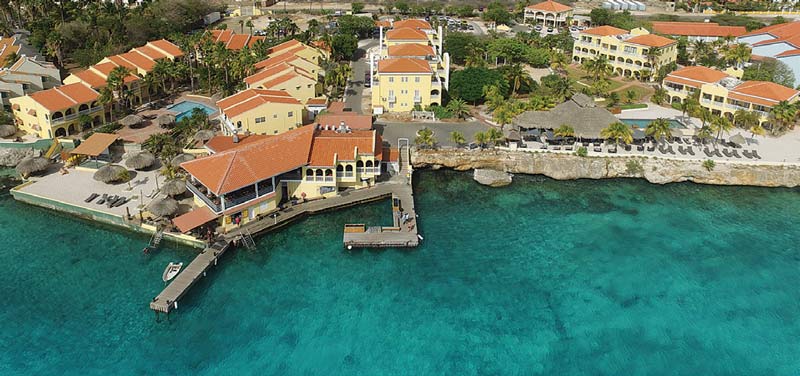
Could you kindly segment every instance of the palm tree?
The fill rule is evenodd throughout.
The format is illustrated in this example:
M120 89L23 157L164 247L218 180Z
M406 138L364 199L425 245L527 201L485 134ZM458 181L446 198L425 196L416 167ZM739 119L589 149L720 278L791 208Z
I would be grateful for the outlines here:
M114 94L107 84L99 90L98 103L104 107L104 112L108 112L110 116L110 120L114 122L114 112L111 107L114 100Z
M708 126L703 126L699 129L698 129L695 135L700 139L704 141L712 137L713 133L712 129Z
M762 124L756 124L749 128L750 133L753 138L757 135L759 136L763 136L766 134L766 130L760 125Z
M739 43L724 49L724 56L726 61L733 64L737 69L742 68L744 63L750 60L751 54L751 49L747 44L743 43Z
M612 67L609 63L607 58L601 55L584 63L584 66L587 72L591 74L593 79L596 81L603 79L610 75L613 71Z
M708 55L709 51L709 46L705 41L701 40L696 40L692 42L692 47L691 58L695 63L695 64L699 61L704 59Z
M463 145L466 141L465 137L464 137L463 133L462 133L458 131L452 131L454 132L450 132L450 141L454 143L459 146Z
M700 109L699 96L699 91L697 91L685 99L680 103L680 107L682 112L682 117L685 118L687 113L691 114L695 112Z
M648 124L645 129L645 134L654 138L658 141L671 138L672 136L671 130L670 123L667 119L661 118L657 118Z
M15 52L12 52L7 55L2 63L3 68L7 68L11 66L19 59L19 55Z
M474 141L482 148L484 148L485 144L489 141L488 140L486 133L482 132L478 132L474 134Z
M740 127L745 129L749 129L755 125L759 125L759 116L755 113L747 110L739 109L734 114L734 124Z
M773 106L770 112L770 116L773 120L772 133L775 134L786 130L787 128L792 127L797 115L797 109L795 105L785 101L780 101L777 105Z
M554 104L552 98L544 96L534 95L536 96L531 96L525 106L525 110L536 111L543 111L554 107Z
M240 27L240 33L242 33L243 35L243 31L245 22L244 20L239 20L238 23Z
M548 88L551 94L562 101L566 99L571 97L575 94L575 89L570 78L566 77L559 77L559 78L551 82Z
M107 85L113 92L118 104L125 108L128 106L127 96L128 92L127 86L125 80L132 75L132 70L124 66L117 66L111 70L107 78Z
M466 47L465 67L485 67L487 64L485 59L486 51L484 47L476 45L471 44Z
M493 112L493 120L501 126L502 129L504 126L511 123L516 115L513 102L506 102L505 104L497 107Z
M719 116L712 119L711 124L711 129L716 132L715 141L718 141L721 136L723 132L728 132L733 129L733 123L727 118L723 116Z
M556 72L562 74L566 71L566 68L568 64L568 60L566 55L564 53L556 51L551 51L550 56L550 68Z
M557 128L553 131L554 136L564 138L566 141L566 138L575 136L575 132L573 127L564 123Z
M467 104L464 100L457 98L453 99L447 104L446 109L448 111L457 118L462 119L466 118L470 113L469 108Z
M651 97L651 101L656 104L659 105L663 104L667 99L668 95L667 90L661 87L657 87L659 88L656 88L652 96Z
M483 96L485 100L485 103L488 108L493 111L499 107L505 102L505 98L497 85L489 85L483 87Z
M415 144L424 147L433 147L436 142L433 133L434 132L426 127L422 129L417 132L417 136L415 139Z
M500 141L504 140L504 136L502 132L496 128L492 127L487 130L485 136L486 134L487 141L492 143L494 146L498 145Z
M601 78L591 83L591 88L594 93L599 96L604 96L610 86L610 81L606 78Z
M245 24L245 26L249 28L250 33L252 36L253 32L254 25L252 21L253 20L248 20Z
M516 63L506 68L505 73L505 78L511 85L512 90L512 94L516 94L516 93L524 83L529 85L532 80L529 74L522 68L521 64Z
M658 71L658 65L659 59L662 54L662 50L656 47L652 47L647 50L646 56L646 60L650 63L652 72Z
M628 144L633 141L633 131L628 125L621 122L616 122L611 124L607 127L601 130L600 134L602 138L609 139L613 139L616 147L621 142Z
M637 94L635 90L627 90L625 93L626 102L630 104L631 103L636 99L637 95Z

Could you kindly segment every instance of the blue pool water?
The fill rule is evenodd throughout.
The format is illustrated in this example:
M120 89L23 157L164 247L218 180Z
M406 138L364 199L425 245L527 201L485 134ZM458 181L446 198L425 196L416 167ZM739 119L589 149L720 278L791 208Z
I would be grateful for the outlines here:
M651 185L638 180L560 181L518 175L511 186L496 190L475 184L467 173L440 171L418 173L416 190L423 243L417 250L344 251L341 246L342 226L348 222L389 224L390 203L386 201L307 218L278 232L257 238L258 250L232 252L185 296L169 322L156 323L146 303L163 288L160 275L168 261L190 261L196 251L169 245L147 257L140 253L148 238L29 207L0 194L0 297L0 375L405 375L796 375L800 366L800 267L799 190L700 186L691 184Z
M191 114L194 108L200 108L208 115L209 115L217 111L216 109L212 108L201 103L187 100L185 100L178 103L172 105L168 107L168 109L177 113L176 117L176 121L179 121L185 117L191 116Z
M641 128L646 128L648 124L649 124L655 119L620 119L620 121L624 123L629 125L634 126ZM684 124L679 121L672 119L668 119L671 128L687 128Z

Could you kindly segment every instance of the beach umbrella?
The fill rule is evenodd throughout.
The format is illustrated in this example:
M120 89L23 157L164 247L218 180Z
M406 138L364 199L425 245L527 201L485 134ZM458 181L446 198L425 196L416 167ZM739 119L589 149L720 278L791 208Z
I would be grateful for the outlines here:
M45 158L41 157L27 157L21 161L16 167L17 173L24 177L30 176L31 174L45 170L49 165L50 161Z
M155 158L152 153L146 152L139 152L127 158L125 162L125 165L130 168L137 170L143 169L152 166L155 162Z
M3 124L1 125L0 126L0 137L8 137L13 135L17 132L17 128L14 125L10 124Z
M178 207L178 202L170 197L153 200L147 207L150 212L155 215L160 217L173 215L177 211Z
M164 113L160 115L155 119L155 123L160 126L168 125L171 124L175 123L176 119L176 116L172 114L166 113Z
M172 166L176 166L176 167L185 162L190 161L195 159L195 158L192 154L182 153L172 158L170 162Z
M131 114L121 119L118 123L123 126L133 127L142 123L143 119L140 115Z
M127 171L123 166L115 165L105 165L96 171L93 176L94 179L108 184L114 182L124 180L123 171Z
M182 194L186 192L187 190L185 181L181 179L169 179L163 184L160 191L170 196L177 196Z
M741 146L741 145L746 143L746 141L745 137L740 134L742 133L739 133L729 138L729 141L737 145L737 146Z
M212 130L211 130L206 129L197 131L193 138L197 141L207 141L214 137L214 131Z

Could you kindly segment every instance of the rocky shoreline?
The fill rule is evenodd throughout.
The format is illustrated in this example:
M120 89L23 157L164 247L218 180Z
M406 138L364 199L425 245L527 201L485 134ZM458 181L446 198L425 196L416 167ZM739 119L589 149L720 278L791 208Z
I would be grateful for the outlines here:
M476 169L489 169L511 173L538 174L559 180L620 178L642 178L652 183L659 184L688 181L701 184L757 186L768 187L797 187L800 183L800 167L794 165L739 163L718 161L712 169L707 169L702 160L680 160L641 156L622 156L606 157L592 156L582 157L572 154L489 149L485 150L443 149L441 150L414 150L411 159L414 168L449 168L461 171Z

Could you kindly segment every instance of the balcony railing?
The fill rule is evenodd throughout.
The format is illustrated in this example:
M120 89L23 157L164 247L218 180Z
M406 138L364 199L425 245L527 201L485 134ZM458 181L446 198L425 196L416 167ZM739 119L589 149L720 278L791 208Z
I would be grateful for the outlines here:
M320 176L306 176L306 181L313 182L333 182L334 178L331 176L326 177Z
M369 175L370 174L374 175L376 174L380 174L380 167L358 167L357 170L359 174L365 174Z
M256 198L256 194L255 189L251 191L246 193L235 197L231 197L225 196L225 208L231 208L252 200Z
M396 103L397 100L395 96L389 96L388 98L388 102L391 103Z
M49 123L55 125L53 124L58 124L72 120L78 118L80 115L94 113L92 112L102 111L103 108L100 106L82 110L75 113L58 118L54 119L50 119Z
M189 182L186 182L186 186L188 190L206 204L210 209L216 213L222 212L220 206L214 203L207 197L199 191L199 189Z

